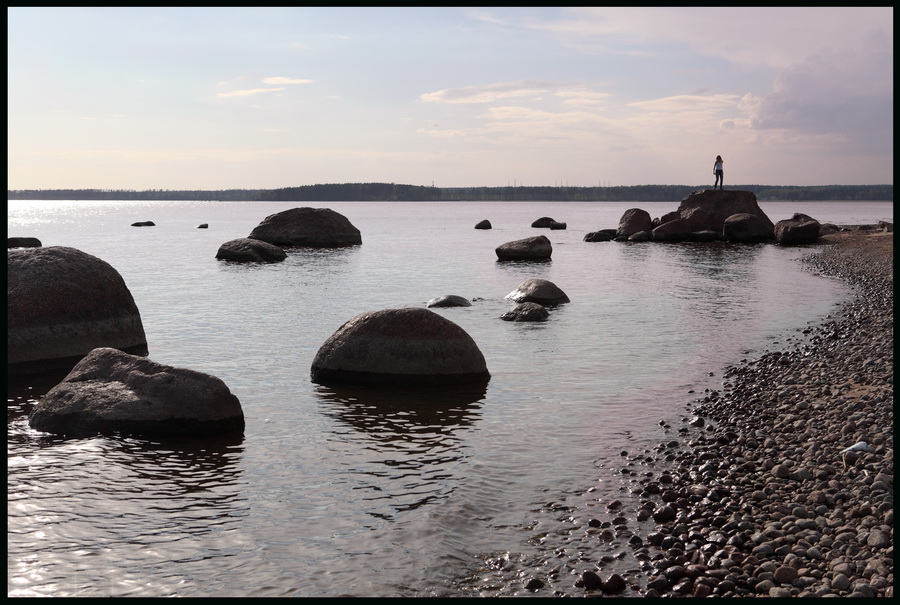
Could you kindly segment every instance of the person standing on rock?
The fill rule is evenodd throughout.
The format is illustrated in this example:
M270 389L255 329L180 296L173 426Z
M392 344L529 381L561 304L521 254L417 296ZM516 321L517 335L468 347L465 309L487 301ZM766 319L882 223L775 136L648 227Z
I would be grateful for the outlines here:
M714 169L713 173L715 176L715 183L713 189L714 191L717 185L721 191L724 184L723 161L721 155L717 155L714 165Z

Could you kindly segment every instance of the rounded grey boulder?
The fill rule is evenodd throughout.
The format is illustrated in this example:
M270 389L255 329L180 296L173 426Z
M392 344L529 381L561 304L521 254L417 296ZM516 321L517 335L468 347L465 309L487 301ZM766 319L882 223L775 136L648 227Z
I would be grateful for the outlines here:
M391 309L362 313L348 321L323 343L314 358L311 369L312 381L320 384L347 383L407 386L423 386L486 383L491 379L483 355L474 341L460 326L432 311L420 307L414 308Z
M23 375L63 370L67 372L87 353L98 347L111 347L138 355L146 355L148 351L145 333L137 306L121 275L105 261L74 248L57 246L8 250L8 375Z
M529 279L524 282L515 290L507 295L505 298L510 299L518 303L531 302L546 306L551 306L570 302L569 297L557 286L553 283L549 281L541 279Z
M255 262L272 263L286 260L286 254L283 249L278 246L259 240L248 238L237 238L224 243L220 247L216 255L216 259L240 262Z
M167 437L210 435L244 430L244 417L239 401L219 378L200 372L168 366L110 348L99 348L92 351L77 364L61 383L52 388L35 406L28 418L29 425L36 430L73 437L116 434Z
M499 261L516 260L549 260L552 254L552 245L549 239L545 235L541 235L503 243L495 249Z
M322 208L301 207L291 209L268 216L247 237L283 247L304 247L323 248L361 245L362 241L360 232L345 216L330 209Z

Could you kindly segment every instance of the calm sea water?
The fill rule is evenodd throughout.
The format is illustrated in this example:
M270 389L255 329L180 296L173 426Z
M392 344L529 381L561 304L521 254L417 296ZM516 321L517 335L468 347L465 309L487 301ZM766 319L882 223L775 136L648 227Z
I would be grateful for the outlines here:
M10 388L8 408L8 596L445 596L489 555L505 551L529 553L528 528L543 503L593 487L592 499L625 498L611 469L622 450L656 444L660 420L674 420L704 388L719 388L722 367L796 340L850 294L843 284L811 273L798 259L815 249L761 245L585 243L586 232L615 227L626 208L639 207L658 217L678 207L672 203L290 203L10 201L7 235L39 237L44 246L73 246L108 262L121 273L140 309L153 361L218 375L240 399L247 421L242 439L169 442L127 438L62 439L30 430L25 416L47 387ZM467 330L484 354L492 377L486 391L435 403L432 396L371 389L338 391L310 383L310 364L321 343L349 318L366 311L415 306L446 293L477 299L471 307L434 310ZM362 232L362 247L293 251L282 264L232 264L214 259L220 243L246 235L267 215L301 205L328 207L346 216ZM774 222L802 212L826 223L859 224L893 219L892 202L761 202L760 206ZM565 291L573 302L556 308L544 324L504 322L498 316L514 306L503 298L529 277L548 279ZM545 233L553 243L552 262L498 263L494 250L501 242ZM530 223L545 215L567 224L567 230L532 229ZM131 222L153 220L157 227L132 229ZM473 229L482 218L492 221L493 230Z

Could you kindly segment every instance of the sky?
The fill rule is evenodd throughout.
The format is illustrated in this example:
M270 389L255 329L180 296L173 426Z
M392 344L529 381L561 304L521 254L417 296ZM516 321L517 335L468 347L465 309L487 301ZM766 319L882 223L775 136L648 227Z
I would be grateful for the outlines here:
M273 189L327 183L381 182L442 187L712 185L714 157L723 156L725 187L746 184L785 186L893 184L893 7L720 7L407 7L195 8L183 7L8 7L8 189Z

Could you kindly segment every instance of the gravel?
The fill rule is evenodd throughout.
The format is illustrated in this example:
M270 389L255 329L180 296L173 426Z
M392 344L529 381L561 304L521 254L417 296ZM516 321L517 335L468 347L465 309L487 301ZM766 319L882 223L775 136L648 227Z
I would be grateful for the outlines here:
M630 457L621 475L637 506L608 501L607 512L619 516L604 522L589 517L590 511L559 505L557 518L557 543L566 547L529 559L499 556L487 561L487 569L460 590L481 596L756 597L893 597L893 233L855 228L821 237L822 247L802 260L819 272L846 280L854 288L854 298L810 333L808 339L786 351L771 352L726 369L721 391L709 391L688 406L677 438L660 442L654 451ZM864 441L857 451L843 450Z

